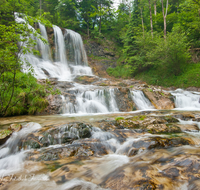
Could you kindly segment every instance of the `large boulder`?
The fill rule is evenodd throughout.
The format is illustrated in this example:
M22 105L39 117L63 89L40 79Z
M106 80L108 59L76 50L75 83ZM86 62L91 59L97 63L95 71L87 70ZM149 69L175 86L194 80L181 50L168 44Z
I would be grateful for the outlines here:
M175 105L172 99L172 95L170 93L160 90L154 90L150 88L145 88L144 90L143 88L143 92L148 99L149 99L156 109L171 109L175 108Z

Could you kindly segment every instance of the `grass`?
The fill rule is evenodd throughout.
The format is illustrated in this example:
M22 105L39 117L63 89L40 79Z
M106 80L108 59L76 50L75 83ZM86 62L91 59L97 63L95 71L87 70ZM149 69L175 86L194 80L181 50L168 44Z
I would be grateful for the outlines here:
M153 85L157 85L161 86L168 87L172 86L180 88L195 87L200 87L200 63L194 64L195 63L191 63L186 66L183 71L179 76L171 75L169 70L167 73L166 69L162 68L152 68L148 70L143 72L136 75L135 78L146 82L149 84Z
M149 84L163 86L167 87L172 86L183 88L192 87L200 87L200 63L198 64L189 64L184 68L182 73L178 76L172 75L170 75L170 73L163 69L162 68L150 69L146 71L136 75L135 78L138 79L142 80L148 83Z
M129 78L130 76L130 69L127 68L123 66L118 66L114 68L109 67L106 71L110 76L113 76L117 78Z

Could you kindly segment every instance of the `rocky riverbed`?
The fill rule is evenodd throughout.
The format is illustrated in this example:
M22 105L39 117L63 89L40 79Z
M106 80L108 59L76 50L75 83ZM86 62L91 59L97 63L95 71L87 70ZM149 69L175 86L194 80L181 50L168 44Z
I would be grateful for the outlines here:
M1 174L3 169L9 170L16 169L15 163L10 169L10 156L18 160L19 167L12 177L9 173L1 178L1 189L69 189L73 190L88 189L153 189L198 189L200 181L199 170L200 170L199 137L199 124L200 112L196 111L191 112L185 111L162 110L160 111L142 111L101 115L69 117L67 116L51 116L19 117L0 119L1 124L6 128L12 124L21 124L22 128L14 132L10 138L1 148L1 156L3 161L3 153L6 146L10 151L9 156L1 167ZM24 154L22 157L18 154ZM26 181L23 176L27 177Z

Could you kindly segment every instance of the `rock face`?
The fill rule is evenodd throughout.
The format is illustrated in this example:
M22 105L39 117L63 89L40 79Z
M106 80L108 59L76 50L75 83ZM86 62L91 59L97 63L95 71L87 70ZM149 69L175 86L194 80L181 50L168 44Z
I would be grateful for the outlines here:
M115 96L117 105L119 109L119 111L123 112L127 111L131 111L136 110L136 106L131 97L130 90L131 89L125 88L117 88L119 89L115 89Z
M171 99L172 99L172 95L169 93L167 93L163 91L154 91L150 88L147 88L143 89L143 92L148 99L149 99L156 109L171 109L175 108L175 104L174 103Z
M74 80L74 81L79 83L82 84L91 84L99 80L99 78L95 76L77 76Z
M60 95L49 95L47 98L47 99L49 103L49 104L45 110L42 110L44 111L39 114L49 114L47 115L54 114L58 114L62 113L62 107L63 103L62 98Z

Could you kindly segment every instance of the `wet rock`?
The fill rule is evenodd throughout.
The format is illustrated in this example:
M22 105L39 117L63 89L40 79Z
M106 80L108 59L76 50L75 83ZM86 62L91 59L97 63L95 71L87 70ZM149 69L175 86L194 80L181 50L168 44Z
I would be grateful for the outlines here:
M40 69L44 72L45 76L46 74L49 78L50 74L49 73L46 69L42 68Z
M200 122L200 117L196 118L191 119L194 121Z
M192 113L187 112L185 113L176 114L173 116L182 120L186 120L186 121L194 119L195 121L195 115Z
M170 124L167 123L170 122L177 122L178 120L170 116L171 117L155 117L143 115L139 115L125 119L123 118L116 121L115 125L117 125L125 128L134 129L140 129L142 133L143 132L148 132L156 134L157 133L180 133L181 131L182 130L178 126Z
M118 121L112 120L113 121L107 120L102 120L97 122L98 127L106 131L110 130L123 129L125 128L121 125L116 122Z
M99 78L95 76L78 76L73 80L76 82L82 84L91 84L99 80Z
M163 124L150 124L152 125L148 125L147 128L149 131L150 132L154 134L159 133L180 133L181 131L180 127L175 125Z
M165 138L161 137L152 137L151 140L152 140L151 143L153 142L155 144L151 144L148 148L149 149L159 148L163 148L176 147L184 145L194 144L191 140L186 138L180 137Z
M14 132L17 132L21 130L22 129L22 125L20 124L11 124L9 128L11 130Z
M24 149L29 148L36 148L46 147L50 145L63 144L68 144L73 142L74 140L82 138L87 138L91 137L91 130L92 126L90 125L79 122L73 122L75 123L70 123L57 126L53 126L45 127L40 130L36 133L28 135L25 139L22 140L22 145L21 145Z
M45 108L45 110L37 114L58 114L62 113L62 103L63 105L62 97L59 95L52 95L52 94L48 96L47 99L49 105Z
M29 152L29 157L28 155L27 160L44 161L51 161L56 160L63 159L67 157L83 157L87 158L90 156L96 156L108 154L107 149L102 143L97 140L80 140L76 141L72 144L65 146L58 147L53 149L51 148L47 148L46 150L42 150L38 152L30 153Z
M180 121L174 117L170 116L162 116L164 117L160 117L162 118L168 122L169 123L175 123Z
M0 130L0 145L4 144L9 138L12 134L13 131L9 129L3 129L5 130Z
M184 133L184 131L195 132L199 132L199 128L198 128L197 124L176 124L176 126L178 126Z
M136 110L136 106L134 102L132 100L130 92L130 89L128 88L120 87L122 88L115 89L115 97L117 105L119 109L119 111L125 112L126 111L131 111Z
M156 91L151 89L152 88L146 88L142 90L144 91L143 92L148 99L149 99L156 109L171 109L175 108L175 105L172 99L172 95L171 94L160 90Z

